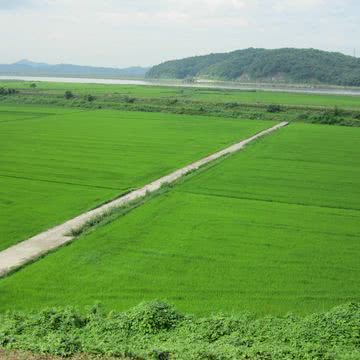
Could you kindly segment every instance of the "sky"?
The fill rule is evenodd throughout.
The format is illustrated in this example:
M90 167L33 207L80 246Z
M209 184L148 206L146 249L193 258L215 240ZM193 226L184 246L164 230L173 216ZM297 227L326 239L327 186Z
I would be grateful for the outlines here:
M99 66L125 67L130 66L150 66L168 60L217 52L224 52L251 47L276 48L284 47L313 48L341 52L352 55L355 49L360 57L360 0L354 0L0 0L0 63L10 63L26 58L35 61L53 63L68 63Z

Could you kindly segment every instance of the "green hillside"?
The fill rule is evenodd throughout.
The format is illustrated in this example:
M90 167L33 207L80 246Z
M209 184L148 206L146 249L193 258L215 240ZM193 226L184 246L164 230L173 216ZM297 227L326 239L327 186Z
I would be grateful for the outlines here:
M169 61L153 67L147 74L147 78L166 79L181 79L196 78L220 80L243 81L262 81L271 82L324 84L354 86L360 86L360 59L339 53L329 52L312 49L297 49L289 48L270 50L249 48L228 53L207 55L187 58L180 60Z

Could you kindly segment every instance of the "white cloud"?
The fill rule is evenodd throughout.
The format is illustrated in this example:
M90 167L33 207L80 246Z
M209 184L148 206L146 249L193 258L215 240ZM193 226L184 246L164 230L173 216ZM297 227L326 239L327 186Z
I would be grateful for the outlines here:
M192 55L250 47L280 47L284 46L315 47L336 50L351 50L360 36L360 28L358 19L360 15L360 1L354 0L173 0L0 0L0 31L2 38L0 45L0 62L10 62L26 57L39 61L58 62L116 66L126 66L134 64L150 65L164 60Z
M273 8L277 11L289 11L310 10L326 5L325 0L278 0L274 2Z

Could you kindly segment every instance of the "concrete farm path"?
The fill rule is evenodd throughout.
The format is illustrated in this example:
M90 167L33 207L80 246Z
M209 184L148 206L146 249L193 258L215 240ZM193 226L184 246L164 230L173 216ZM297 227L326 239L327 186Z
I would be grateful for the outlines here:
M135 190L123 196L92 210L82 214L64 223L39 234L0 252L0 277L4 276L10 272L36 259L50 251L59 247L73 240L76 237L69 235L72 230L80 228L93 219L105 214L112 209L121 207L160 189L162 185L173 183L185 175L193 171L198 169L202 166L220 158L226 155L240 151L248 144L285 126L288 125L288 122L282 122L274 126L258 133L253 136L184 167L172 173L152 182L137 190Z

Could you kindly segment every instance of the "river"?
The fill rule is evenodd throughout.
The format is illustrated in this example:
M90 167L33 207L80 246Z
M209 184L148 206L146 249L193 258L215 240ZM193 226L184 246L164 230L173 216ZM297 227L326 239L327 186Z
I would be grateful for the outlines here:
M309 87L279 85L259 84L243 84L219 82L201 81L194 83L183 83L175 81L155 80L116 79L86 78L60 77L22 76L0 75L0 80L11 80L34 81L69 83L107 84L155 86L186 87L220 89L241 90L254 90L280 92L305 93L312 94L322 94L360 96L360 88L345 88L335 87L331 88L321 87Z

